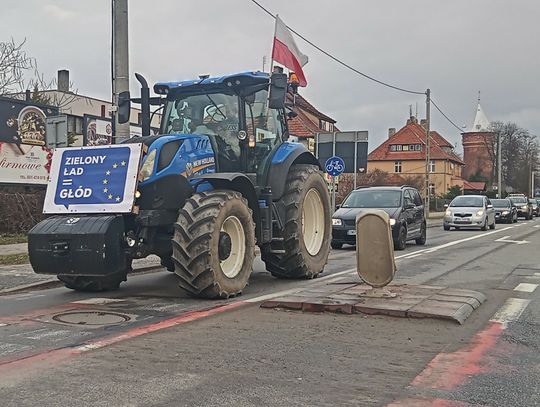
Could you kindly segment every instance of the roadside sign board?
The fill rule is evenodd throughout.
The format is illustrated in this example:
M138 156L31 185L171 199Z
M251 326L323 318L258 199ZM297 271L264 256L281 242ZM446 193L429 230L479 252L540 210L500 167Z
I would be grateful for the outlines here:
M335 177L341 175L345 170L345 164L344 160L340 157L336 156L331 156L333 157L328 158L325 163L325 169L327 173L331 176Z
M142 144L124 144L94 147L59 148L54 151L52 160L51 173L45 199L43 213L48 214L75 213L128 213L132 211L135 197L135 191L142 148Z

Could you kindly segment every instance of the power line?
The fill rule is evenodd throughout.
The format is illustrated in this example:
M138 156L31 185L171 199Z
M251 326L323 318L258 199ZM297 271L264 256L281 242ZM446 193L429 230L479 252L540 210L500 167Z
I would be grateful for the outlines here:
M380 84L387 87L400 91L412 94L425 95L425 92L414 91L395 86L377 79L362 72L348 64L344 62L315 44L289 26L286 26L290 31L297 35L297 36L316 49L336 62L340 64L350 70L370 80ZM273 14L256 0L249 0L251 1L269 15L275 19L277 17Z
M452 121L438 106L432 98L431 97L431 102L434 106L449 123L451 123L461 134L463 131L463 129L461 128Z

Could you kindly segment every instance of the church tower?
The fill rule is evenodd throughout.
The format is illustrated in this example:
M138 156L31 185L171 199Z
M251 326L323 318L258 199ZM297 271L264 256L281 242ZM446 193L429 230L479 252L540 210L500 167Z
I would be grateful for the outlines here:
M476 114L472 125L466 132L462 133L463 156L465 164L462 173L463 178L470 181L491 181L494 174L495 140L495 135L490 128L490 123L485 114L480 104L480 98L479 96Z

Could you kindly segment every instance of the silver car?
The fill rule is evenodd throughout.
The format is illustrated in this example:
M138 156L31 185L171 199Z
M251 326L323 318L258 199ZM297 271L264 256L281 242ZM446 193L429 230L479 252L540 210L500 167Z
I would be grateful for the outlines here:
M495 229L496 225L495 220L495 211L492 204L486 196L478 195L464 195L454 198L449 205L445 205L446 211L443 222L443 226L444 230L448 230L452 227L458 230L463 227L477 227L483 230L491 229Z

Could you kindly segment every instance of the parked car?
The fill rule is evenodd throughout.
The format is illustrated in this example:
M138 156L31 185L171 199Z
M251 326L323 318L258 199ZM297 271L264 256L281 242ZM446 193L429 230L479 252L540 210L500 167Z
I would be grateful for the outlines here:
M447 207L443 222L443 226L444 230L449 230L453 226L457 231L462 227L478 227L482 230L488 230L486 228L495 229L495 211L490 201L486 196L478 195L462 195L453 199Z
M497 223L512 223L517 222L518 215L516 206L512 202L510 199L491 199L490 201L493 206L495 210L495 219Z
M395 250L404 250L407 241L414 240L419 245L424 245L426 241L426 222L423 202L417 189L409 186L401 187L364 187L353 190L344 200L340 208L334 213L332 221L333 227L331 246L335 249L339 249L345 244L356 245L356 227L355 223L358 213L365 209L379 209L385 211L390 217L390 222Z
M530 199L528 200L531 205L532 209L532 215L537 217L540 216L540 207L537 200L532 198L528 198Z
M532 205L529 201L526 196L509 196L509 198L516 207L517 207L518 217L522 217L527 220L532 219L533 215L532 209Z

